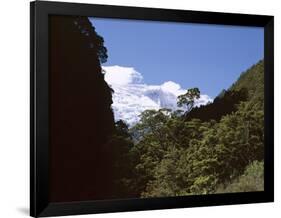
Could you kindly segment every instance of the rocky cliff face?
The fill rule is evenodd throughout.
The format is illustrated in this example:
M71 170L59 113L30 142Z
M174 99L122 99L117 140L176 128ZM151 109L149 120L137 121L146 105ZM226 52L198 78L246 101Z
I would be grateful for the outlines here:
M50 200L54 202L67 201L92 200L106 198L111 186L110 181L111 172L110 163L110 150L105 145L114 128L114 120L111 108L112 101L111 90L105 81L104 76L101 72L101 67L100 62L106 61L106 49L103 45L103 39L97 35L95 31L86 17L60 16L50 16L50 75L49 79L50 112Z

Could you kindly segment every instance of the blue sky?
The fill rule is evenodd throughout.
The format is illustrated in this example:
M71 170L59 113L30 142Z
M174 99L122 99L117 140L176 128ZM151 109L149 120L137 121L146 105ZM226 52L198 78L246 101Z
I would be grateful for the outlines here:
M263 28L255 27L228 26L220 25L191 24L170 22L160 22L96 18L90 18L90 20L95 27L97 32L104 38L105 44L108 50L108 60L105 66L116 65L133 67L144 76L144 83L159 85L167 81L173 81L181 85L182 88L186 88L198 87L202 94L206 94L213 98L223 89L227 89L232 83L236 81L240 74L258 61L263 58L264 51L263 42Z

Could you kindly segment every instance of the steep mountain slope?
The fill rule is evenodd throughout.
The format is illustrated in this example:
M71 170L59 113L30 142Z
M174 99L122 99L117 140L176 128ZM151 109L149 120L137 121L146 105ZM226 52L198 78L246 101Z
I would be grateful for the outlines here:
M111 89L104 80L104 76L101 71L101 67L100 63L106 60L106 49L103 45L103 40L94 30L86 17L60 16L51 16L50 19L50 134L50 167L51 171L50 180L50 200L53 202L65 202L106 198L112 186L110 158L110 151L105 151L105 145L114 128L114 121L111 106L112 102Z
M230 89L230 90L234 90L238 91L242 89L242 88L246 88L248 92L248 100L251 101L256 101L263 102L264 98L264 61L262 60L256 64L254 65L245 72L241 74L238 80L234 83Z
M214 99L213 103L193 109L186 117L186 120L190 120L194 118L198 118L204 121L207 121L213 119L219 121L221 118L223 116L237 110L237 105L242 101L247 101L253 104L257 103L261 106L263 105L264 95L264 61L260 61L251 67L245 72L243 72L237 80L228 90L224 90Z

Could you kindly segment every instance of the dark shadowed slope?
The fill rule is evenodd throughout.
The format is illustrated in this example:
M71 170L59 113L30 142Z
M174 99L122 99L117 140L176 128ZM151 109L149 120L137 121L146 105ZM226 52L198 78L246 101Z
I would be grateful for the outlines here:
M112 111L110 107L112 103L111 89L108 86L101 71L101 67L100 62L105 62L107 57L106 49L103 45L103 39L95 31L86 17L60 16L50 16L50 139L50 201L70 201L89 200L106 198L111 186L110 182L111 170L109 160L111 159L109 150L105 145L114 128L114 121Z

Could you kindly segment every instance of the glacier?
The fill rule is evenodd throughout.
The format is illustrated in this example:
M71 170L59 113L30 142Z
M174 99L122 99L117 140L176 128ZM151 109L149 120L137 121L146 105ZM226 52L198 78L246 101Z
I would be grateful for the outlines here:
M149 109L153 109L157 110L163 108L167 108L173 110L182 109L177 106L177 97L180 95L185 93L187 89L183 89L180 85L172 81L167 81L160 85L149 85L144 83L144 79L141 73L137 71L132 67L127 67L115 65L113 66L102 66L103 71L105 79L109 86L114 90L113 97L113 102L112 107L114 114L114 118L116 122L121 119L126 122L130 126L135 125L140 119L140 114L145 110ZM207 95L201 94L199 99L195 101L195 106L204 105L214 100Z

